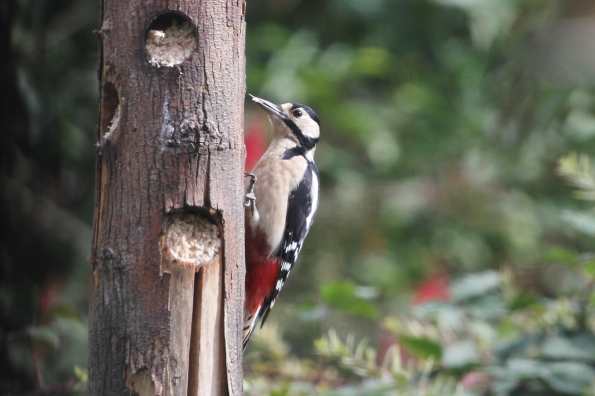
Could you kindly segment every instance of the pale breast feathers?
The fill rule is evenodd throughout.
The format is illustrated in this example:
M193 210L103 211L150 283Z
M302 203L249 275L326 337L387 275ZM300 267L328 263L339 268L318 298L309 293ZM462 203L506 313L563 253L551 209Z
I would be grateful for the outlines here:
M267 233L268 242L274 253L279 249L283 239L289 198L291 191L295 190L307 167L308 163L303 157L295 157L290 160L279 160L283 152L278 153L274 152L266 153L252 171L257 178L254 188L256 199L256 207L259 215L258 224L252 224L253 227L258 226Z

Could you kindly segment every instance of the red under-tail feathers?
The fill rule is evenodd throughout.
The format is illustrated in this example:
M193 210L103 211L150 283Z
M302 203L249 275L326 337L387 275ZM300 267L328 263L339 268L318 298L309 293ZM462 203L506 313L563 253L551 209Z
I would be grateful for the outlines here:
M271 253L268 247L266 236L258 226L253 232L249 224L246 224L246 276L245 305L244 310L245 314L244 321L243 343L245 347L253 332L258 319L267 307L274 291L278 276L280 263L280 258L276 257L271 257Z

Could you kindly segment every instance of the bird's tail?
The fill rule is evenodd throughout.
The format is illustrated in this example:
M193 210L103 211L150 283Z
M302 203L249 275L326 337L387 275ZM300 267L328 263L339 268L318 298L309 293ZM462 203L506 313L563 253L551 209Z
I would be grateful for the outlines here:
M243 338L243 351L246 347L262 313L262 305L259 305L254 312L246 312L244 317Z

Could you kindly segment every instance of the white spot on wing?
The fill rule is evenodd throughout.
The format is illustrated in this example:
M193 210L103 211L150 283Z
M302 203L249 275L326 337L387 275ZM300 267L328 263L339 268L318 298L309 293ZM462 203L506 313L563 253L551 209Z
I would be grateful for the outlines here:
M277 282L276 286L276 290L279 291L281 290L284 284L284 283L283 279L279 279Z
M306 220L308 230L311 226L316 210L318 206L319 194L319 183L318 178L314 170L312 170L311 196L312 200L311 211L308 216Z
M287 252L294 251L298 249L298 242L296 241L294 241L287 246L285 251ZM290 232L290 238L291 236L292 232L291 234Z

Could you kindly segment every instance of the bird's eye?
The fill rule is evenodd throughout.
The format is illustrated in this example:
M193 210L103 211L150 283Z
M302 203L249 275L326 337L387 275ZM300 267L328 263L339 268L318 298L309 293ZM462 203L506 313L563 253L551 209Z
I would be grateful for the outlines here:
M303 114L302 110L298 109L296 109L292 111L292 115L297 118L300 118Z

